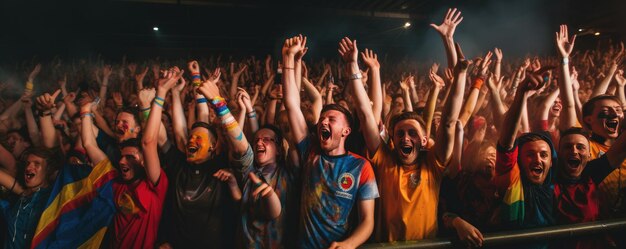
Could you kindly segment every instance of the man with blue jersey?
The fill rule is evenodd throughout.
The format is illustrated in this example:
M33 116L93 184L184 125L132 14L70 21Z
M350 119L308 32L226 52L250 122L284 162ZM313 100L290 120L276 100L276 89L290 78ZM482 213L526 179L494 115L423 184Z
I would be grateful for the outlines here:
M317 124L317 132L313 135L308 135L306 122L300 107L300 99L299 90L296 83L296 77L301 77L295 72L300 72L294 58L302 56L306 51L306 38L300 35L286 40L282 49L283 61L283 88L285 92L285 107L288 113L293 141L297 146L302 163L302 190L299 232L299 247L304 248L355 248L367 240L373 231L374 223L374 199L379 197L378 191L372 167L366 159L350 152L345 149L345 141L351 130L352 117L349 111L340 105L328 105L323 108ZM356 203L358 207L358 224L350 224L348 217ZM352 77L361 77L359 74Z

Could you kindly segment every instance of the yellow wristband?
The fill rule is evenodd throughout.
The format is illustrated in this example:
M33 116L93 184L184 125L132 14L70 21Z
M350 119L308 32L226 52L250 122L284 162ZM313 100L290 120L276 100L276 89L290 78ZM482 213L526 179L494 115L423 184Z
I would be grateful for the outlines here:
M25 89L28 90L33 90L34 86L34 84L30 81L28 81L25 86Z

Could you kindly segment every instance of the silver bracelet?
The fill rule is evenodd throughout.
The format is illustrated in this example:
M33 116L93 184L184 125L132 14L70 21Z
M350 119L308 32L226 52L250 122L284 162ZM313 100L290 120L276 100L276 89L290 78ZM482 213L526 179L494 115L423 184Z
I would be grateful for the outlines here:
M353 74L349 77L349 81L350 80L362 79L362 74L360 73L355 73L357 74Z

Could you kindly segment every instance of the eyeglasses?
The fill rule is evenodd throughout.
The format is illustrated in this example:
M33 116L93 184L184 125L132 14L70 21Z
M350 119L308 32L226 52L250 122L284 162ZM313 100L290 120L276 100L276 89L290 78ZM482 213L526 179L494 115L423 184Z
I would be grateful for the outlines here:
M272 142L275 142L275 139L274 138L266 137L259 137L254 139L254 143L258 143L259 139L260 140L265 144Z

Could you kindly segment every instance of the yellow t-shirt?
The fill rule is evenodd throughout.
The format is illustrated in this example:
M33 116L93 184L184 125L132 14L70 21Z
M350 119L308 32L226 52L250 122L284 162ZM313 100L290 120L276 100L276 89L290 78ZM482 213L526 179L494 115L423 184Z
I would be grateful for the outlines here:
M396 164L393 153L387 144L381 144L374 155L370 160L376 175L380 196L376 201L376 210L374 234L374 242L382 242L412 240L435 238L437 230L437 208L441 181L445 167L436 158L434 152L421 152L426 154L426 162L420 167L409 170Z
M601 218L609 218L614 217L612 210L618 199L620 184L622 189L626 187L626 160L621 165L619 170L615 170L606 177L598 186L598 193L600 204L600 212ZM601 157L611 147L590 140L590 160L592 160ZM623 214L619 215L623 217Z

